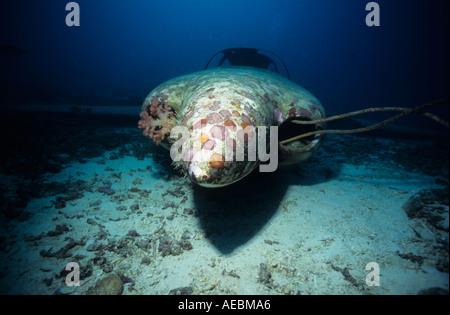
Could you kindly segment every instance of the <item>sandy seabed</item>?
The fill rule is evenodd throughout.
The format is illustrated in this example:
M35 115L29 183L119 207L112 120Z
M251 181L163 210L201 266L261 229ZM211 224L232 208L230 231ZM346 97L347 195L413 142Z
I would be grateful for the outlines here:
M395 294L448 293L448 143L429 140L412 140L333 135L327 136L319 152L305 163L273 173L254 173L237 184L221 189L205 189L195 186L171 168L169 153L147 141L136 128L114 128L116 137L128 143L119 147L106 147L100 152L83 156L95 143L85 143L70 152L55 152L51 167L34 176L12 171L14 163L10 162L1 175L2 209L0 243L0 288L2 294L177 294ZM75 261L80 267L80 286L67 286L65 265ZM380 286L367 286L366 277L372 270L366 270L366 265L374 261L380 268Z

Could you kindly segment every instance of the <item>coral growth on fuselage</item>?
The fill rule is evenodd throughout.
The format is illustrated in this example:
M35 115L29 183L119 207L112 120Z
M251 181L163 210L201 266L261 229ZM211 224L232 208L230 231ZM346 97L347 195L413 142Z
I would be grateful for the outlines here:
M288 138L297 135L296 131L305 127L290 124L290 120L313 120L325 118L324 111L318 99L304 89L292 82L273 73L250 68L220 68L202 71L178 77L163 83L150 92L143 104L139 125L145 136L168 149L177 142L173 152L178 154L175 163L193 182L206 187L221 187L236 182L248 174L259 165L259 152L264 153L259 147L259 137L256 133L259 127L280 126ZM285 146L282 163L291 162L287 165L300 162L311 156L319 147L323 136L319 135L307 143L300 141ZM170 141L170 131L176 126L185 127L184 134L177 140ZM269 142L269 134L266 133L266 150ZM270 149L271 156L275 158L275 150ZM178 156L180 147L182 155ZM248 156L251 149L252 157ZM249 139L255 139L249 143Z
M164 139L170 135L170 132L175 122L175 115L174 111L171 106L168 105L166 101L168 96L159 96L161 97L154 96L143 106L143 110L140 114L141 119L138 123L138 127L143 130L143 134L151 139L157 144L161 143Z

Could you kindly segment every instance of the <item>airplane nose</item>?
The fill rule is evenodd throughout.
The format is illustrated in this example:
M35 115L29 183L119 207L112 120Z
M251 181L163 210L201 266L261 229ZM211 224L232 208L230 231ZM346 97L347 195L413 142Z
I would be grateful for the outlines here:
M186 142L189 146L184 155L184 161L181 165L184 171L193 182L201 186L210 187L222 187L235 182L248 174L258 165L258 161L249 159L248 139L257 134L243 131L248 126L252 127L254 123L249 116L250 114L236 103L227 99L227 93L223 96L217 93L212 101L205 101L203 106L198 106L198 100L193 99L192 111L183 114L184 118L182 122L189 130L189 137ZM242 148L242 156L238 159L238 148ZM226 106L218 104L227 102Z

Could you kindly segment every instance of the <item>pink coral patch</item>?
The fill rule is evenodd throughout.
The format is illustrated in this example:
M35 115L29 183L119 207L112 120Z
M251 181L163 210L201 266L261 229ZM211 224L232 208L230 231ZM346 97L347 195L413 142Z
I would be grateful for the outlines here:
M241 118L243 122L249 123L247 124L249 125L253 124L252 123L249 117L244 114L242 114Z
M213 124L222 122L222 117L217 113L213 113L207 116L207 120L208 122Z
M221 110L219 113L225 118L227 118L231 116L231 113L227 110Z
M205 127L207 124L207 120L205 119L200 119L196 121L193 125L193 129L196 130L194 129L199 129Z
M213 150L216 144L215 140L211 139L207 140L202 146L202 149L207 150Z
M211 130L211 136L216 139L220 140L224 140L225 138L225 128L222 126L213 126Z
M219 104L216 104L216 102L213 102L215 103L208 108L212 111L216 111L220 108Z
M229 120L227 120L224 124L224 126L233 131L236 130L236 125L233 121Z

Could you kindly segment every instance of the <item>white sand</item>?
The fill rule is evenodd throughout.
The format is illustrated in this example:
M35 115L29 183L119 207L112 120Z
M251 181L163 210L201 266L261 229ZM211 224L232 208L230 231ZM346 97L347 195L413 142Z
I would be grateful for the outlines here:
M337 160L338 154L327 146L313 159L299 166L272 174L258 174L248 180L249 185L258 181L257 191L244 190L240 196L237 189L226 190L220 198L220 192L193 188L187 180L168 177L164 168L151 158L140 161L131 156L109 160L111 152L82 164L69 164L60 174L46 174L46 181L63 183L70 179L87 181L91 191L83 190L84 197L66 203L66 207L59 209L54 208L55 195L32 200L25 210L34 214L29 220L1 227L10 235L3 257L1 286L3 292L43 294L64 293L83 294L107 273L91 262L97 251L86 251L90 244L126 241L131 252L127 257L107 249L103 255L113 268L112 273L122 274L134 280L134 284L125 284L123 294L168 294L171 289L190 286L195 294L413 294L430 287L448 288L448 274L440 272L435 267L436 232L423 220L409 219L401 207L409 198L423 188L443 188L431 177L418 170L409 170L398 166L374 150L362 164L356 165L344 159ZM77 254L86 256L76 261L83 266L93 265L93 275L81 280L81 287L67 287L62 276L56 277ZM157 249L163 233L179 241L184 231L189 231L193 248L176 256L170 255L163 257ZM57 251L68 243L66 236L80 241L85 235L87 240L85 245L72 247L69 258L42 257L39 251L50 249ZM366 286L366 265L370 262L379 263L381 277L379 287ZM29 238L55 229L56 224L68 224L70 230L54 237L44 236L31 242ZM399 151L410 143L390 140L377 140L387 150ZM260 264L265 264L272 275L267 284L258 281ZM397 252L404 254L411 253L425 258L422 265L399 256ZM110 196L97 191L107 180L116 192ZM151 249L138 248L136 241L150 238ZM176 197L166 191L180 187L185 195ZM130 230L136 230L141 236L131 238L125 237ZM99 231L107 231L107 239L97 240ZM326 177L321 171L330 168L335 175ZM193 208L196 215L183 213L185 208ZM344 277L343 268L347 269L353 280ZM150 257L149 265L141 263L142 257ZM152 190L148 195L131 188ZM176 206L162 209L168 202L174 202ZM105 227L86 223L88 218ZM43 279L54 279L50 285L44 284ZM91 204L99 199L102 203L96 207ZM117 210L117 206L127 206L128 210ZM361 142L365 138L345 138ZM139 210L129 209L137 202ZM144 171L150 164L152 171Z

